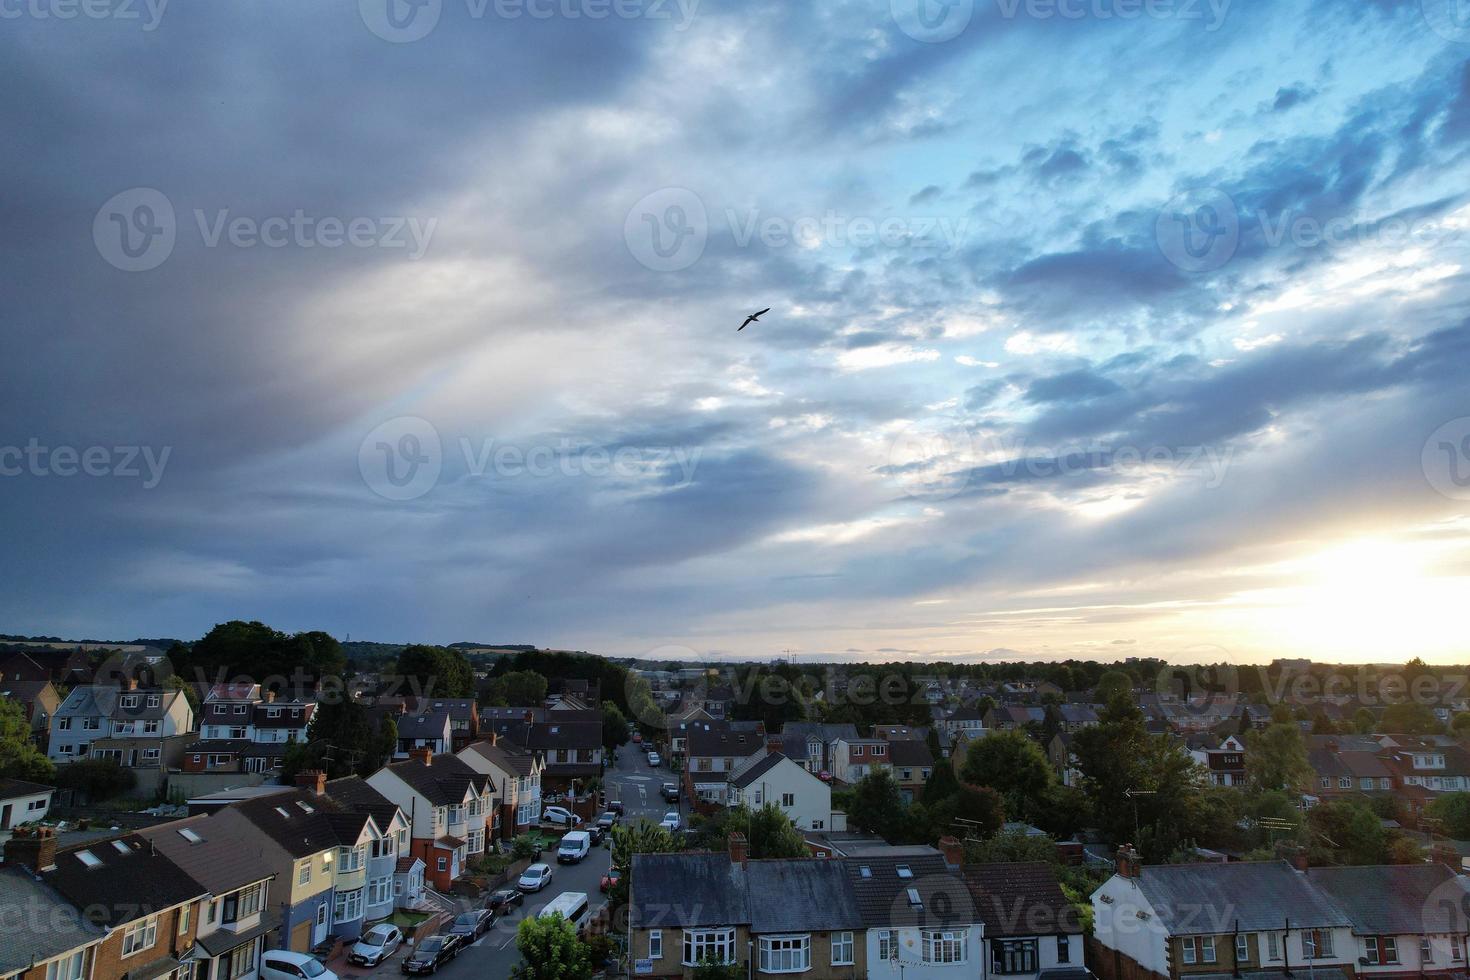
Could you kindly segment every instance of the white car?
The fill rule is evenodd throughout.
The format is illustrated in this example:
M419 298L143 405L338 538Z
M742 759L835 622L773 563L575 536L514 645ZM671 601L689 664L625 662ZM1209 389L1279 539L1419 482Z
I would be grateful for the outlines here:
M580 818L564 807L554 806L548 806L543 810L542 821L569 827L575 826L581 822Z
M553 872L551 867L543 862L528 866L518 880L517 887L521 892L537 892L543 889L551 881Z
M659 825L671 831L677 831L680 829L681 819L677 812L670 811L666 813Z
M260 977L265 980L337 980L336 974L325 968L319 960L307 954L286 950L272 950L261 953L259 972Z
M661 764L661 758L657 752L649 752L647 757L649 766L656 767Z
M365 932L350 949L348 955L348 962L368 966L376 966L388 958L398 949L402 942L402 935L398 928L388 924L379 924Z

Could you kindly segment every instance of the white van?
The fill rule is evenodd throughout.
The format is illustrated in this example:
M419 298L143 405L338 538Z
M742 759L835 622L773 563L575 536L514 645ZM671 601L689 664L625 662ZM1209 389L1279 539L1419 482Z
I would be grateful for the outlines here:
M590 908L588 894L580 892L564 892L547 904L538 914L538 918L548 918L558 913L574 926L579 935L583 933L590 918Z
M557 853L557 863L577 863L584 859L590 852L592 844L589 832L585 831L573 831L566 834L559 843Z

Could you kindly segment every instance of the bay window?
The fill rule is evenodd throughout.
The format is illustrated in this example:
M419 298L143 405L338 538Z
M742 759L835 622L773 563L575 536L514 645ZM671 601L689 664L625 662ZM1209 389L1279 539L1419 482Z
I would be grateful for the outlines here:
M693 966L712 961L725 966L734 962L735 929L717 929L715 930L688 930L684 931L683 950L683 965Z
M924 963L935 964L951 964L962 963L967 960L967 933L962 930L921 930L921 958ZM1034 942L1032 946L1034 953Z
M759 962L761 973L786 973L803 972L811 968L810 935L760 937L759 942Z

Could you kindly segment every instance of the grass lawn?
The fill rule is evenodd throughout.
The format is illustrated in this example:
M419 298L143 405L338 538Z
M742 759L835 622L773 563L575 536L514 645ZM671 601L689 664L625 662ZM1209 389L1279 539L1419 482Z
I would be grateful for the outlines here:
M388 920L392 924L402 930L412 928L429 918L429 914L413 912L405 910L396 910Z

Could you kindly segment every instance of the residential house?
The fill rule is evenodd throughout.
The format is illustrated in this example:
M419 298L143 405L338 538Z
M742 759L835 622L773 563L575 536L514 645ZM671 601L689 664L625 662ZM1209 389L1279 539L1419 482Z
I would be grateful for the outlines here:
M47 756L59 764L85 758L109 758L134 771L138 791L145 794L163 787L169 768L178 768L186 744L192 740L194 715L182 691L156 688L139 688L129 681L119 685L82 685L73 689L52 716Z
M1030 980L1064 971L1084 970L1084 930L1077 908L1067 899L1060 886L1053 866L1043 862L967 864L959 868L982 926L987 959L983 967L985 976L1018 980ZM962 844L952 837L939 842L951 867L961 863Z
M841 860L861 913L868 976L872 980L952 980L983 975L983 946L984 928L964 880L948 865L944 856L928 847L915 854L887 853L881 850Z
M754 756L763 756L767 753L766 739L758 733L711 727L694 729L688 733L687 762L684 774L685 794L689 799L724 807L728 798L730 776L745 765Z
M142 830L137 834L186 873L208 893L196 924L196 945L188 959L194 971L187 980L229 980L256 975L267 938L279 925L279 914L268 900L275 873L265 868L256 855L209 816L198 816Z
M867 976L861 912L841 862L804 859L749 861L744 835L731 834L729 853L635 854L630 879L630 951L636 975L659 977L693 977L695 967L705 961L736 965L749 976L797 974L819 980Z
M890 766L889 743L883 739L869 738L837 739L833 746L833 778L839 782L849 784L857 782L876 769Z
M544 714L546 720L515 723L493 722L492 728L497 737L497 744L508 742L529 751L541 753L545 761L543 781L548 790L562 792L601 776L603 767L602 714L600 709L568 709Z
M832 827L831 786L782 754L777 752L749 756L743 765L730 775L727 801L730 806L744 805L756 810L768 803L778 806L801 831L822 831Z
M1036 706L1031 706L1007 704L994 706L984 714L984 729L992 731L1026 731L1028 725L1043 725L1046 720L1046 709Z
M1435 794L1470 790L1470 753L1461 745L1445 737L1416 738L1400 736L1389 740L1382 757L1386 767L1397 785L1405 789L1416 788L1421 792L1414 794L1432 800Z
M19 704L31 729L31 738L44 749L49 731L50 719L61 703L61 698L49 678L33 680L0 675L0 698Z
M937 722L953 736L962 736L968 738L975 738L984 734L986 728L985 713L980 710L978 703L960 706Z
M489 778L452 754L433 755L426 749L415 749L409 760L390 764L367 777L366 782L407 814L411 825L409 853L425 861L427 879L437 890L448 890L452 881L466 872L469 859L485 851L488 825L495 807Z
M451 741L450 745L439 751L450 751L457 752L480 737L479 707L476 700L472 698L421 698L416 706L419 713L431 714L443 711L449 713Z
M545 770L545 760L542 754L507 743L501 743L492 736L490 740L477 741L459 751L456 755L471 768L489 777L491 794L498 808L490 823L491 838L508 840L532 829L539 823L542 807L542 777Z
M824 772L831 773L833 769L833 747L840 738L854 740L860 737L854 724L829 724L809 722L787 722L778 737L781 752L814 774Z
M1060 732L1052 737L1047 747L1048 758L1062 785L1070 787L1079 785L1082 776L1074 750L1074 734L1065 732Z
M1094 937L1103 954L1092 962L1093 970L1106 980L1125 980L1143 971L1177 980L1186 976L1244 974L1254 977L1310 972L1312 976L1352 976L1359 954L1351 920L1324 892L1312 886L1307 874L1284 861L1185 864L1143 867L1135 850L1126 846L1119 851L1115 874L1093 893Z
M58 687L67 688L81 684L90 684L93 679L93 670L87 653L79 648L63 649L32 647L23 652L17 652L7 656L0 654L0 676L8 680L42 681L47 680Z
M49 811L55 789L51 786L18 779L0 777L0 831L10 830L21 825L44 819Z
M1094 705L1077 703L1052 704L1045 709L1047 719L1059 732L1075 733L1085 728L1099 723L1098 713Z
M186 746L179 768L185 772L266 773L278 770L283 763L287 744L306 742L308 729L316 709L315 702L301 696L282 701L273 690L262 693L260 685L249 682L213 684L202 700L199 739Z
M59 849L53 829L42 827L24 835L18 834L5 844L5 864L18 866L48 889L42 902L54 908L49 895L55 893L104 934L98 941L75 947L49 964L42 973L39 968L26 972L27 977L63 980L194 980L194 965L189 958L195 946L202 907L208 890L140 835L132 833ZM62 944L70 944L83 930L69 914L61 917ZM1 949L15 941L15 933L32 931L7 926ZM21 943L45 942L29 936ZM248 972L233 980L255 976Z
M1395 771L1390 765L1385 752L1377 742L1366 736L1308 736L1308 761L1314 771L1315 778L1312 796L1328 799L1372 792L1387 792L1395 788Z
M452 751L453 744L451 715L447 710L440 709L419 713L409 713L397 718L398 740L394 759L406 759L414 749L426 749L434 756Z
M910 739L894 739L889 741L889 762L895 780L906 803L911 803L920 796L932 772L934 760L925 740Z
M1440 863L1410 865L1378 866L1309 869L1308 882L1326 895L1351 919L1359 978L1464 976L1467 968L1465 942L1470 926L1466 913L1470 892L1466 878Z
M371 817L376 834L370 835L364 879L366 889L363 900L364 921L370 923L387 917L416 890L407 876L401 883L396 880L399 862L409 853L410 822L402 810L357 775L325 782L325 793L332 803L346 813L359 813ZM409 857L420 864L418 891L422 886L422 860Z
M0 934L0 980L85 980L91 976L97 949L106 934L103 928L88 921L81 911L27 868L10 863L9 857L0 869L0 922L12 924ZM17 927L32 922L45 923L45 928Z
M1217 786L1244 786L1247 778L1245 763L1245 747L1239 738L1233 735L1220 739L1213 735L1196 735L1187 739L1190 756L1205 769L1210 784Z

